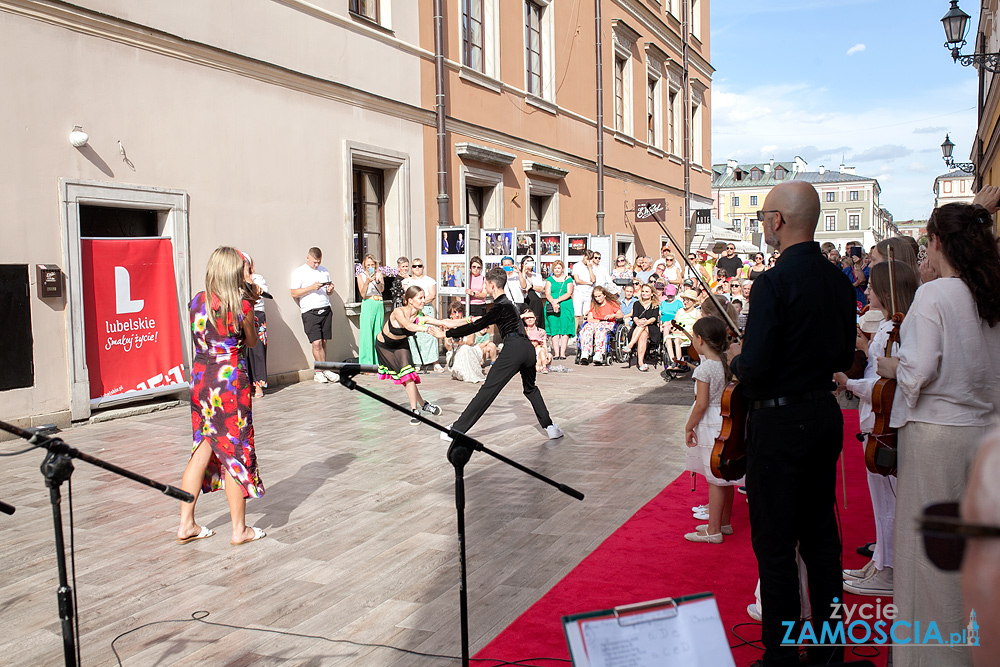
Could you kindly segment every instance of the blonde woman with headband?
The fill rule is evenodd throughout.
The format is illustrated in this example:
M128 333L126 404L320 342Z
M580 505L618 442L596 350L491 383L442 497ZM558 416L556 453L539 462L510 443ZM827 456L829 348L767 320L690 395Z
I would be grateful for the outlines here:
M223 488L229 505L232 524L231 544L240 545L263 538L266 534L260 528L245 526L246 497L263 497L264 487L258 475L251 408L251 383L248 375L244 350L258 344L252 301L260 297L260 289L251 282L250 267L238 249L220 246L211 254L206 273L205 290L196 294L190 305L190 317L195 350L191 378L191 403L193 430L192 454L183 475L181 488L194 496L196 502L182 503L177 543L184 544L213 536L215 531L196 523L194 513L199 492L207 493Z

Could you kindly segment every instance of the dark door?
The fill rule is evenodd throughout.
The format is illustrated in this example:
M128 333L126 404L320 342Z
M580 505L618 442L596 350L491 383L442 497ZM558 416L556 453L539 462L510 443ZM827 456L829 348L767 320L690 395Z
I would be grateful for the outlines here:
M33 386L33 344L31 324L28 265L0 265L0 320L4 323L0 328L0 390L29 387Z

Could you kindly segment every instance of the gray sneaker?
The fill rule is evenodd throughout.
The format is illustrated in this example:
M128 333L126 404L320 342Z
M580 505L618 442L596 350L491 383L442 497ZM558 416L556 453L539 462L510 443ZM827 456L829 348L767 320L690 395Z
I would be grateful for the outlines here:
M410 419L410 425L416 426L420 424L419 416L420 412L419 409L412 410L413 415Z
M438 406L425 401L422 407L422 410L428 413L436 416L442 414L442 409Z

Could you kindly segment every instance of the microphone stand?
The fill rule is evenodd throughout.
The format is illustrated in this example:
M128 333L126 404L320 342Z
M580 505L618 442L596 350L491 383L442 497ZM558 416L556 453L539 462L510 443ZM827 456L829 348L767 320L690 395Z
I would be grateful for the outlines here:
M193 502L193 495L174 487L166 485L84 453L67 444L61 439L47 436L0 421L0 429L23 438L33 445L48 450L40 469L50 492L50 502L52 507L59 585L57 596L63 639L64 659L66 667L75 667L78 663L78 651L73 620L75 607L73 590L69 585L67 573L62 519L60 485L71 477L74 467L71 459L78 459L154 488L171 497L187 502Z
M455 494L460 574L460 620L463 667L468 667L470 663L468 613L465 520L465 497L464 468L471 458L473 451L481 451L541 481L578 500L584 500L584 494L566 485L557 482L486 447L482 443L460 431L449 429L418 414L413 413L406 407L357 384L353 378L363 370L361 366L349 364L336 364L335 369L339 374L341 384L349 389L358 391L408 416L415 417L423 423L448 435L453 440L446 456L455 469ZM315 367L319 370L326 365L322 362L316 362Z

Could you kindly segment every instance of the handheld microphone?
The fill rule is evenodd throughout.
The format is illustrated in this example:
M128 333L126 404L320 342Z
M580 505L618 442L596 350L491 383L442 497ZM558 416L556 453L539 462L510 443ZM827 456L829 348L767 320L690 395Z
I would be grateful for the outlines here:
M316 370L329 370L339 374L349 375L355 375L359 373L367 373L378 374L378 366L369 364L361 364L349 362L318 362L313 363Z
M265 291L262 291L261 294L262 297L268 299L273 299L273 296L269 293Z

